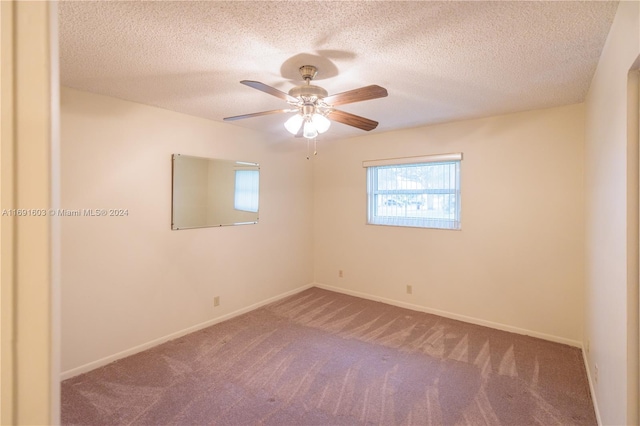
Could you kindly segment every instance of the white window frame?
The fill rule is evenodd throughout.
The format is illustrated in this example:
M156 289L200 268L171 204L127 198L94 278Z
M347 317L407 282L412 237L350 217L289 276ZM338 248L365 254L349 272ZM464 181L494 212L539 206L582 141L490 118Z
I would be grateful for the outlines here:
M389 159L363 161L363 167L367 169L367 224L378 225L456 230L461 230L461 215L460 166L462 158L462 153L445 154ZM451 189L437 188L381 190L378 187L378 170L389 167L410 167L423 165L448 164L455 164L457 186ZM392 195L418 195L449 194L455 197L455 208L453 219L392 216L385 216L379 213L378 197Z

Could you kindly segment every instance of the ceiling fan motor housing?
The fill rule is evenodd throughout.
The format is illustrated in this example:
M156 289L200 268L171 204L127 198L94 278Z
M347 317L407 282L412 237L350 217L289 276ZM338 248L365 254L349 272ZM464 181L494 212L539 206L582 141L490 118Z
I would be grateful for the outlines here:
M291 89L288 93L289 95L297 98L301 98L308 97L308 98L313 97L321 99L327 96L328 92L324 89L318 86L312 85L304 85L300 86L297 86Z

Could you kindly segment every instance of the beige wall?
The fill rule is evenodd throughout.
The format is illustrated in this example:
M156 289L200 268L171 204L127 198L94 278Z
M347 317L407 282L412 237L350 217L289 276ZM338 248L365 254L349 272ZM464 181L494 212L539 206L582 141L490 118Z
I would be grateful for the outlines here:
M266 141L258 132L138 104L64 88L62 92L62 205L64 209L117 208L128 209L128 217L67 217L62 219L62 368L64 377L86 370L170 336L312 283L312 164L305 159L305 147L291 141ZM256 225L171 231L171 157L172 153L256 162L261 164L260 224ZM213 296L220 296L221 306L213 308Z
M496 327L522 332L576 345L580 344L582 334L584 213L583 200L583 163L584 117L583 104L371 135L322 145L314 162L315 264L315 282L342 290ZM361 165L363 160L446 153L462 152L464 156L461 167L462 197L462 231L455 231L366 225L366 171ZM405 285L413 285L413 295L406 294ZM338 278L338 270L343 270L344 278Z
M637 126L638 105L628 105L629 97L637 99L637 84L628 75L640 52L640 2L620 2L619 6L586 101L586 240L585 345L591 347L587 357L589 371L602 424L638 424L638 350L637 346L638 328L637 221L638 217L637 198L637 136L628 133L630 121ZM595 384L595 367L597 363L599 373Z

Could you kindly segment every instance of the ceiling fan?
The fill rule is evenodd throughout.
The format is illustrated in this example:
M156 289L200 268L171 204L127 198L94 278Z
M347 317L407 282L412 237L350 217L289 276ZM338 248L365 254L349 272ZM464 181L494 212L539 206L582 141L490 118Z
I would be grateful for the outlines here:
M335 109L336 106L384 97L388 95L387 90L377 85L372 85L349 91L329 96L326 90L310 83L317 74L317 67L310 65L303 65L298 69L306 84L294 87L287 93L260 82L247 80L239 82L245 85L277 97L287 102L291 108L272 110L223 118L224 122L278 113L296 113L284 123L285 128L294 135L300 135L308 139L312 139L328 130L332 120L367 131L377 128L378 122L353 114Z

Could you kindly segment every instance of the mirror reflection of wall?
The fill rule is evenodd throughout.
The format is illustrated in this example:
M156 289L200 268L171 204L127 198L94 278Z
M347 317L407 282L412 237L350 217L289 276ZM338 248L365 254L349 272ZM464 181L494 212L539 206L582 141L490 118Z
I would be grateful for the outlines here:
M173 166L172 229L179 229L246 224L254 224L258 222L259 190L259 167L258 163L204 158L173 154Z

